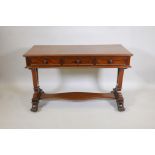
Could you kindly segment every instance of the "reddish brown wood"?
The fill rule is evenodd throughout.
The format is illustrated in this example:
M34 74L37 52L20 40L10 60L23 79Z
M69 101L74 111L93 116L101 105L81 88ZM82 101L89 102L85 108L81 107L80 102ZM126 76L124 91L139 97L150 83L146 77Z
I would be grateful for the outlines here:
M110 56L103 56L105 57L102 56L98 57L100 56L96 57L96 64L99 65L108 65L106 64L111 65L122 65L129 66L129 61L130 57L127 57L123 56L125 57L121 56L114 56L108 57Z
M92 66L93 64L93 57L86 56L88 57L84 56L83 57L81 56L67 56L69 57L64 57L62 58L63 60L62 66Z
M122 68L118 68L117 82L117 87L116 85L117 91L121 91L122 87L123 77L124 73L124 69Z
M24 55L26 59L26 67L30 69L31 69L32 73L34 92L32 100L32 109L30 110L35 111L34 112L38 110L38 104L40 99L51 98L67 98L70 96L71 99L78 99L93 98L98 97L116 99L117 104L118 108L119 111L123 111L125 110L124 105L124 101L123 97L121 93L123 79L124 69L129 68L130 66L130 59L132 55L130 52L121 45L114 45L38 45L34 46ZM52 68L55 67L83 67L106 68L118 68L117 84L116 86L111 93L88 93L74 92L70 93L50 94L45 94L39 86L38 68Z
M43 68L60 67L67 67L80 66L85 67L90 66L98 68L119 68L126 68L130 67L129 60L130 62L130 57L124 56L110 56L112 57L106 56L72 56L52 57L51 56L47 57L48 56L44 57L36 56L34 57L28 57L26 58L27 62L27 67L30 68Z
M38 56L74 56L91 56L89 55L96 56L132 56L132 53L131 53L125 48L121 45L119 44L110 44L108 45L36 45L31 48L28 52L24 54L25 57Z
M51 94L47 94L43 93L40 98L43 99L48 99L53 98L51 99L57 98L55 99L59 98L58 99L60 98L62 99L75 100L86 100L90 99L103 98L115 99L115 97L113 93L98 93L82 92L67 92L65 93L61 93Z

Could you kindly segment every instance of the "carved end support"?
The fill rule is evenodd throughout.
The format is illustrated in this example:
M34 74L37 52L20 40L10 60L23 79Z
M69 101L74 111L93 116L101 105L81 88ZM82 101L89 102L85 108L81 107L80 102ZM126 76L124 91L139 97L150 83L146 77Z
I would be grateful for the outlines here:
M116 87L115 89L114 87L113 92L115 96L116 101L117 103L118 111L123 112L121 111L125 111L124 103L124 99L120 90L119 92Z
M38 106L41 95L45 92L43 90L39 88L39 91L34 93L32 100L32 106L31 111L33 112L37 112L38 110Z

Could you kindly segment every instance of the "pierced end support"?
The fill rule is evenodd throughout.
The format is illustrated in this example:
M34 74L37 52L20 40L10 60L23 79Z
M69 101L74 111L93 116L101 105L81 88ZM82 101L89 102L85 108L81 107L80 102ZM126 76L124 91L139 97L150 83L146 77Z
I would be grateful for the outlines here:
M124 103L124 99L121 92L116 89L118 88L115 88L114 87L113 92L115 96L116 101L117 103L118 111L123 112L121 111L125 111Z
M32 106L31 111L33 112L37 112L38 110L38 106L41 95L45 92L43 90L39 88L39 91L34 93L32 100Z
M125 109L124 104L119 101L116 100L118 109L118 111L122 112L126 110Z

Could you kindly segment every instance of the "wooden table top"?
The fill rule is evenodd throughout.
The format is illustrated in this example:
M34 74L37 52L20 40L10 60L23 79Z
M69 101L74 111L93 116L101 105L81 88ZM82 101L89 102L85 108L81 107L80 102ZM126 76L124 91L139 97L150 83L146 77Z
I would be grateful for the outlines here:
M110 44L106 45L34 45L29 51L24 54L25 57L38 56L74 56L78 55L83 56L94 56L92 55L99 56L132 56L132 53L131 53L125 48L121 45L119 44Z

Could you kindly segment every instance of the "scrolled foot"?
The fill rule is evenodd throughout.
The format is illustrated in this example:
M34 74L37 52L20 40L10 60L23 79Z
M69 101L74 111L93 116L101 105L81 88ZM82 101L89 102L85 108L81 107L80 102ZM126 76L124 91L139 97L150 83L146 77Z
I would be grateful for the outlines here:
M125 108L123 104L117 104L118 108L118 111L123 112L121 111L125 111Z
M37 112L38 110L38 105L33 104L31 110L33 112Z
M118 111L123 112L121 111L125 111L124 103L124 99L121 93L119 92L117 92L118 94L117 98L118 97L116 100L118 109Z
M117 104L118 111L122 112L125 111L124 103L124 99L120 91L117 91L116 87L114 90L113 88L113 92L115 96Z
M32 106L31 111L33 112L37 112L38 110L38 106L40 98L41 100L41 95L45 92L41 89L40 88L36 88L38 89L34 92L32 100Z

